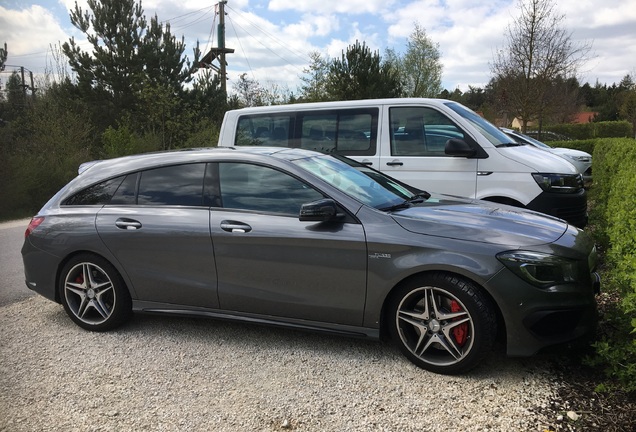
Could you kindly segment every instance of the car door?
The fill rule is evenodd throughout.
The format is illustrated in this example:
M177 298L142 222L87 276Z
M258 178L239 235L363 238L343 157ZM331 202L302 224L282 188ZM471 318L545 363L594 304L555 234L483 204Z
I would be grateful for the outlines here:
M210 211L210 224L217 266L219 302L221 309L263 315L353 325L362 325L366 288L366 269L367 265L365 236L362 226L355 221L336 223L301 222L298 217L301 204L324 198L323 194L289 174L271 167L245 163L219 163L218 169L220 205Z
M445 155L445 142L452 138L465 139L465 133L445 115L434 108L419 106L406 106L390 107L386 106L390 126L383 131L380 161L377 169L408 184L427 191L475 198L477 177L477 159Z
M206 164L200 163L164 167L128 175L111 200L112 201L97 213L96 224L100 237L125 270L131 282L137 300L217 308L218 302L216 291L216 271L209 227L209 205L205 204L202 192Z

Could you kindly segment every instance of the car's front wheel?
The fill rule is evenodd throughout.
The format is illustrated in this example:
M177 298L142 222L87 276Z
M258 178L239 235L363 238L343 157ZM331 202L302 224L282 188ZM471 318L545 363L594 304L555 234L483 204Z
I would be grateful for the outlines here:
M132 311L130 295L121 277L115 268L106 260L101 257L90 254L75 256L62 269L59 286L60 299L69 317L77 324L85 329L95 331L104 331L112 329L122 324L130 318Z
M489 298L474 284L451 274L435 273L415 279L398 288L389 303L389 329L392 338L409 360L418 366L437 373L450 374L466 372L476 366L491 349L496 335L496 318L493 305Z

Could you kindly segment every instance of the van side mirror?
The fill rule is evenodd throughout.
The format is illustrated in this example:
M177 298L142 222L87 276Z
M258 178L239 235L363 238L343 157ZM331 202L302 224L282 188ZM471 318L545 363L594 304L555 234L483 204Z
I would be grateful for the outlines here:
M330 199L323 199L304 204L301 207L298 220L303 221L324 222L333 220L342 216L337 213L337 206L334 200Z
M461 139L451 138L446 142L445 147L445 154L452 156L463 157L472 157L476 155L476 150L471 147L467 142Z

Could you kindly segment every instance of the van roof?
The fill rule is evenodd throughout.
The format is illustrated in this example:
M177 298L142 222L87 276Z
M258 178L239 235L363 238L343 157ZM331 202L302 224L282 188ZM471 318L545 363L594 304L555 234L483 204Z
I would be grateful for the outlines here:
M388 105L400 105L425 104L434 106L449 103L456 103L447 99L423 98L386 98L382 99L372 99L341 101L317 102L267 106L251 107L228 111L229 112L239 112L243 113L275 111L291 111L315 109L324 109L339 108L358 107Z

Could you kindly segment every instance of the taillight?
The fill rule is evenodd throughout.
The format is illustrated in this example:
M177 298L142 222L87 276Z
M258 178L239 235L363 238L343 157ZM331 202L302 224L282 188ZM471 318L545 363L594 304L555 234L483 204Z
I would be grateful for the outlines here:
M45 218L43 217L33 217L30 222L25 232L25 238L26 238L43 222Z

